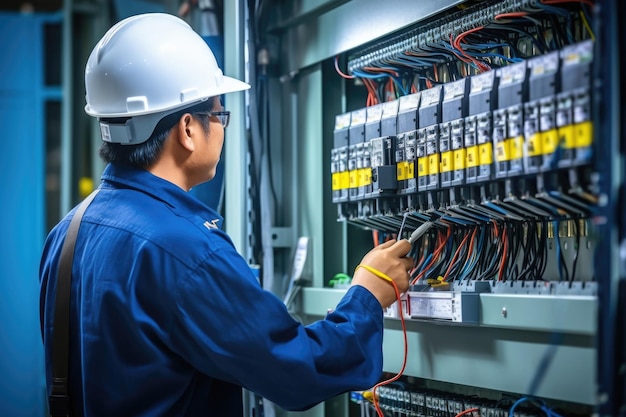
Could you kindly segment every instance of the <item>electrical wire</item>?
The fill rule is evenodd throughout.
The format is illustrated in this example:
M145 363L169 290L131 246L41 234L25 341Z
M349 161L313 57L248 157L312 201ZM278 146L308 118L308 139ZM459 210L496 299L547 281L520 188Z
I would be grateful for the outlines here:
M358 67L351 66L350 74L345 73L339 68L338 57L334 57L335 70L342 78L359 78L367 90L366 107L435 86L443 80L447 82L505 66L573 43L586 37L595 38L586 16L585 7L594 7L593 0L541 0L514 10L501 12L486 20L481 16L483 25L472 27L461 27L460 32L450 33L434 32L436 27L443 27L435 23L414 31L403 47L396 52L387 51L380 57L366 59L363 65ZM514 269L509 261L504 275L509 275ZM395 45L393 41L387 41L383 49ZM370 53L381 49L370 48ZM462 18L460 14L450 19Z
M458 413L457 413L455 417L461 417L465 415L479 411L479 408L470 408ZM480 414L481 413L477 414L480 415Z
M597 39L596 38L588 21L583 11L579 11L579 12L581 19L582 22L584 26L587 30L592 41L594 41Z
M335 56L334 61L334 66L337 73L343 78L348 79L352 79L356 78L355 76L346 74L341 71L338 65L338 56Z
M580 246L580 234L579 219L572 220L575 226L575 232L576 236L575 241L575 253L573 262L572 267L572 272L571 276L570 283L574 282L576 278L577 264L579 256Z
M522 397L513 403L509 411L509 417L514 417L515 413L515 409L521 404L527 402L540 409L545 413L547 417L563 417L546 406L544 402L539 400L536 400L530 397Z
M387 277L387 281L391 283L395 292L399 310L399 313L403 335L403 339L404 349L402 365L400 371L393 377L378 383L372 388L373 398L373 402L376 410L379 417L383 417L384 415L379 405L376 393L376 390L380 387L391 383L398 380L403 374L406 366L408 355L408 339L405 320L404 319L404 315L402 307L402 301L400 293L396 283L391 279Z

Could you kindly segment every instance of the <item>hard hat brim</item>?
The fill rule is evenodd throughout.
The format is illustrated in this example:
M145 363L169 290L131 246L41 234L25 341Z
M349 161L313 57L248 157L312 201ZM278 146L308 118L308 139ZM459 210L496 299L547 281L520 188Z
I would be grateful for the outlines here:
M234 78L223 75L221 84L219 88L215 90L213 96L202 97L201 99L181 104L177 104L165 109L161 109L157 112L150 110L135 112L113 113L105 114L95 111L87 104L84 109L87 114L94 117L103 118L133 117L157 113L166 113L204 101L211 97L219 96L225 94L246 90L250 88L249 84Z

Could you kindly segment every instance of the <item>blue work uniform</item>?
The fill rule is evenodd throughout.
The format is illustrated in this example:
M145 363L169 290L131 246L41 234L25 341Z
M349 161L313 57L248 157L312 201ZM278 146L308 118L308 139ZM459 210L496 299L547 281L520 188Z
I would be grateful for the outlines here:
M293 319L280 299L261 288L246 262L237 252L228 235L219 228L223 220L217 213L177 186L144 170L111 163L102 174L101 190L85 213L77 239L72 271L70 318L70 391L77 416L236 416L242 414L242 386L290 410L305 409L342 392L370 388L381 378L383 319L381 306L369 291L359 286L351 287L336 308L322 320L306 326ZM61 249L74 209L47 236L40 267L42 299L45 303L43 327L48 388L51 384L51 347L57 272Z

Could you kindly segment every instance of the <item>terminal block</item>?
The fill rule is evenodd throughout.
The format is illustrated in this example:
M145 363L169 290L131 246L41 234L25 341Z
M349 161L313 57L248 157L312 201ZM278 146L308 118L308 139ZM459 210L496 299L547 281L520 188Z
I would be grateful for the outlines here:
M365 108L352 111L351 118L351 122L349 130L348 168L349 172L349 201L355 202L364 196L359 196L359 180L362 173L359 169L358 164L363 152L365 128L366 114Z
M443 86L442 117L442 122L440 126L441 181L441 187L463 184L465 168L465 152L464 141L463 120L467 115L468 102L467 97L468 93L469 83L465 77L457 81L448 83Z
M425 173L424 190L435 190L440 187L440 155L439 144L440 140L439 129L441 114L440 110L441 106L442 86L437 86L422 92L420 106L418 112L419 116L418 121L419 125L418 134L418 148L420 145L420 140L424 140L426 145L427 169L427 175ZM423 190L419 185L422 183L421 178L418 184L418 192ZM420 173L418 169L418 177Z
M529 76L529 94L528 101L525 105L525 120L524 124L525 142L525 169L527 173L543 172L552 170L557 167L559 154L556 149L560 147L556 126L556 94L558 90L558 81L559 61L558 52L554 52L528 60Z
M417 93L401 97L398 101L397 134L396 163L397 168L398 194L405 196L410 196L417 192L416 161L416 145L417 133L418 107L420 100L420 94Z
M342 219L346 217L346 204L349 200L348 192L349 188L348 153L348 135L351 117L350 112L345 114L337 115L335 119L334 140L331 152L331 171L332 193L332 201L337 204L338 214L338 218Z
M561 91L557 96L556 122L559 139L565 150L574 150L573 154L565 152L571 156L570 160L565 158L559 161L559 166L574 165L578 166L590 163L592 154L593 136L593 125L591 119L591 66L593 58L593 41L587 41L565 47L560 51L561 73Z
M497 103L497 80L495 71L490 71L479 75L471 76L470 81L468 115L465 119L464 142L466 156L465 183L471 183L489 181L492 177L493 148L491 142L491 114Z
M526 100L527 92L526 76L527 68L526 62L521 62L498 69L499 78L498 101L499 108L493 112L493 144L495 151L495 177L500 178L513 177L523 174L524 157L523 114L523 104Z

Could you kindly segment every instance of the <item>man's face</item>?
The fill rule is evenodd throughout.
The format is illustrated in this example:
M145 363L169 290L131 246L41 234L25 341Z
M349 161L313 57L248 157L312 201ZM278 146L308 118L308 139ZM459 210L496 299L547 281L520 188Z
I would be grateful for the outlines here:
M209 129L205 131L200 120L196 121L200 126L203 137L199 138L196 142L197 147L192 156L193 161L191 161L194 168L194 174L197 178L198 184L209 181L214 178L217 166L219 162L224 140L224 126L220 117L206 114L202 114L198 117L207 117L209 121ZM215 97L211 111L216 112L225 110L218 99Z

